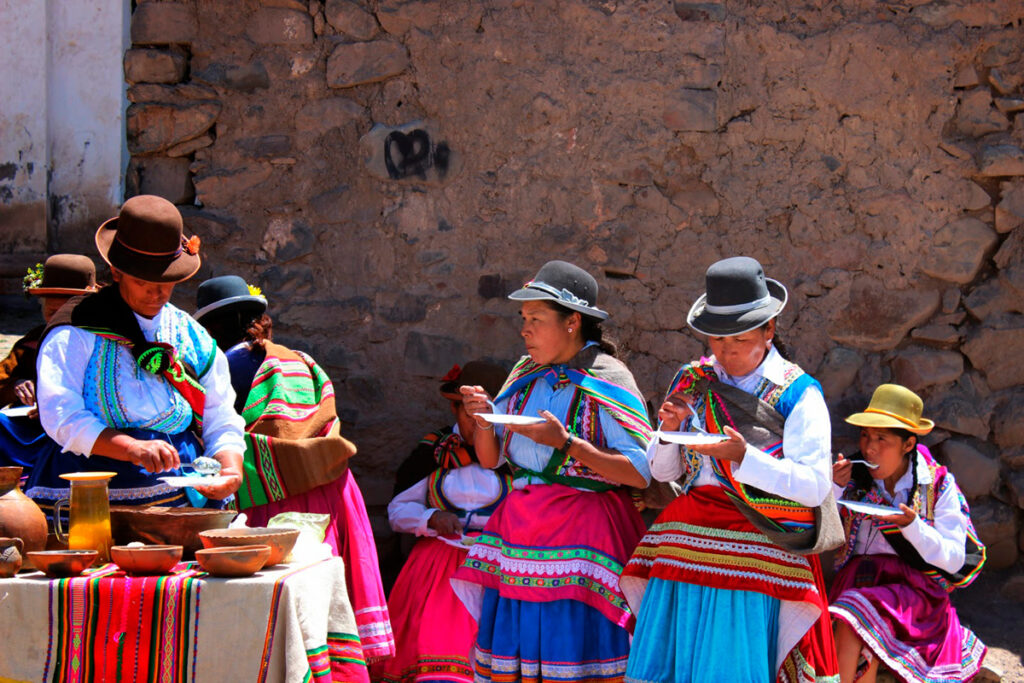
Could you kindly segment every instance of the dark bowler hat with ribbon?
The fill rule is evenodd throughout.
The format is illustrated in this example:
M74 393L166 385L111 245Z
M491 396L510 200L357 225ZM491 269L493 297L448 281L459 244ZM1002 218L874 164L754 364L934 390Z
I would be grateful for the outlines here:
M508 296L509 299L522 301L539 300L548 300L585 315L601 320L608 319L608 313L596 307L598 292L597 280L584 270L573 264L558 260L552 260L543 265L533 279Z
M151 195L138 195L124 202L118 216L105 221L97 231L95 241L100 254L108 264L127 274L148 282L175 283L190 278L200 268L199 239L196 235L188 239L184 236L182 216L174 204L160 197Z
M761 264L752 257L730 257L712 264L706 271L706 293L697 299L688 313L687 322L695 331L711 336L734 336L757 328L780 314L786 304L788 296L787 290L781 283L765 277Z
M267 301L265 297L253 293L243 278L235 275L226 275L209 279L199 285L196 296L197 311L192 316L201 323L204 317L217 310L234 309L251 313L254 318L267 310Z

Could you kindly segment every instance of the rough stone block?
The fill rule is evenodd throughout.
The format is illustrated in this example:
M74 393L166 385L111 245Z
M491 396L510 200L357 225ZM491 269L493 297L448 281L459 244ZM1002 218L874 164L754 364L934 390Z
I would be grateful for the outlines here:
M440 3L436 0L383 0L377 3L376 12L377 19L386 32L392 35L399 36L407 33L411 27L424 31L431 29L441 14Z
M242 169L232 170L218 170L201 174L196 174L193 179L199 202L204 206L208 207L227 208L235 196L264 182L273 174L273 168L270 164L262 163L250 163Z
M401 180L405 179L438 183L450 180L458 171L458 157L436 132L432 124L420 121L414 121L402 126L393 127L376 124L360 141L367 170L376 177L388 180Z
M1024 471L1016 471L1009 474L1005 481L1006 490L1009 495L1009 502L1019 508L1024 509Z
M987 438L990 428L990 416L987 406L974 392L961 389L955 389L948 392L942 392L940 400L932 402L929 412L936 425L951 432L975 437L979 439Z
M226 88L246 93L252 92L258 89L268 88L270 84L268 73L261 62L257 61L239 65L216 63L200 71L193 74L193 78Z
M124 61L125 80L131 83L147 82L152 83L178 83L184 78L188 65L186 56L182 51L173 49L162 50L156 49L130 49L125 52Z
M137 192L131 194L147 194L160 196L175 204L191 204L195 196L190 169L190 161L185 158L172 158L171 157L137 157L132 159L131 165L137 177Z
M356 40L363 41L372 39L378 33L379 29L376 18L372 14L356 3L349 0L327 0L324 10L324 14L328 23L338 31Z
M1000 447L1004 449L1010 449L1024 446L1024 394L1018 391L1013 394L996 410L993 421L993 441Z
M170 157L182 157L190 155L196 151L212 145L215 139L209 134L205 134L198 137L183 142L168 148L164 153Z
M1024 182L1018 181L1013 181L1001 184L1001 199L995 210L995 226L998 233L1007 233L1024 224Z
M1005 114L1009 114L1024 111L1024 98L1018 97L1001 97L995 99L996 107Z
M718 129L717 110L717 94L713 91L689 89L684 88L666 96L662 117L662 121L670 130L681 131L713 132Z
M956 478L957 483L966 498L972 500L989 495L999 480L1000 467L998 458L982 451L981 443L956 438L952 438L939 445L937 450L939 455L947 465Z
M931 324L913 329L910 334L911 339L934 346L945 348L954 348L960 343L961 339L960 334L954 326L949 324Z
M330 88L346 88L368 83L378 82L402 73L409 67L409 57L405 47L400 43L388 40L379 40L374 42L343 44L338 45L331 54L327 63L327 83Z
M963 346L963 351L974 367L984 373L989 387L998 390L1024 384L1024 363L1018 361L1024 357L1024 316L1016 315L1008 315L989 321L972 332Z
M167 104L133 104L128 107L126 125L129 151L134 154L150 153L165 150L182 142L200 136L213 126L221 110L220 102L198 102L191 106L179 106Z
M315 236L309 226L301 222L285 217L276 216L269 219L263 235L262 248L272 261L276 263L286 263L312 253L315 241Z
M294 125L298 132L323 132L342 125L350 121L363 119L366 115L366 110L360 105L354 101L343 97L335 97L306 103L295 115Z
M853 384L857 374L865 362L861 354L853 350L840 347L833 347L826 354L821 364L813 375L821 383L825 397L838 398Z
M970 283L978 273L985 259L998 243L998 236L989 225L975 218L964 217L946 225L937 232L931 242L930 248L921 269L924 273L941 280L963 284Z
M266 7L257 11L250 19L246 29L247 36L256 43L280 45L310 45L314 40L312 17L305 11L275 7Z
M875 351L892 349L906 336L909 330L927 321L938 309L940 302L939 291L917 288L899 291L891 289L888 284L867 278L860 278L854 282L850 289L848 302L837 313L827 332L834 341L856 348Z
M987 280L974 289L964 300L964 304L968 311L976 318L980 320L985 320L991 317L1013 312L1018 313L1024 312L1024 302L1018 290L1012 286L1007 278L1001 276L995 279Z
M138 6L132 14L130 25L131 40L133 44L146 45L190 44L199 32L195 13L191 5L172 2L148 2Z
M1019 514L1016 509L993 500L987 500L971 506L971 517L980 539L987 547L987 558L986 569L992 571L1004 569L1013 565L1018 557L1017 542L1017 535L1019 527Z
M677 0L673 4L673 8L676 14L681 20L686 22L697 21L708 21L719 22L724 21L727 16L726 8L719 3L682 2Z
M259 137L236 140L236 146L249 157L257 159L268 159L285 156L292 152L292 142L290 137L286 135L268 135Z
M1007 130L1010 126L1010 122L1004 114L995 108L990 92L986 89L976 89L965 92L961 95L954 123L957 131L966 137L979 138L987 134Z
M425 334L413 331L407 335L404 350L404 371L407 376L435 378L456 363L463 363L469 355L469 349L464 339L460 337L449 337Z
M983 146L980 150L978 160L979 174L987 177L1002 176L1019 176L1024 175L1024 149L1012 144L995 144Z
M931 385L955 382L963 372L963 356L957 351L948 351L905 350L899 353L893 361L892 367L895 381L914 391L918 391Z

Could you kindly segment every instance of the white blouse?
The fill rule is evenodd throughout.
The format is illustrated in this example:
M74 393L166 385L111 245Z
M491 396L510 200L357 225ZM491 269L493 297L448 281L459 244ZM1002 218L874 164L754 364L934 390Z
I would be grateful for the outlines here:
M48 435L63 446L63 450L88 457L99 435L108 425L86 407L83 396L85 372L97 337L92 333L69 325L57 328L47 336L40 348L37 361L37 398L41 423ZM200 380L206 392L203 420L203 437L205 452L210 455L226 450L244 454L244 421L234 410L235 393L231 385L227 361L222 351L217 348L212 366ZM172 403L172 396L177 390L162 378L146 371L119 378L119 387L126 416L133 421L154 420L167 412ZM164 314L172 306L168 304L152 319L136 315L145 339L152 342ZM119 349L117 353L131 355L128 349Z
M783 459L777 459L748 444L741 464L731 463L735 480L810 507L818 506L826 499L831 483L831 434L830 417L821 390L812 386L807 389L796 403L785 422L783 436ZM730 377L713 355L710 360L720 381L752 394L763 377L779 385L784 381L785 361L773 346L759 367L748 375L740 377ZM673 481L683 476L685 470L679 445L664 443L654 439L646 452L652 476L659 481ZM702 455L702 467L692 486L718 486L709 456ZM691 417L682 427L690 426L696 418Z

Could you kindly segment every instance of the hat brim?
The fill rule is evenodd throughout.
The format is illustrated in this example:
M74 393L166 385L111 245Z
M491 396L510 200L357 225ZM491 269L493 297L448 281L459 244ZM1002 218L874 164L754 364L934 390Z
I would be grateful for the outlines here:
M177 283L188 279L196 273L202 264L199 254L190 254L183 250L174 257L158 256L149 256L130 251L115 240L119 218L114 217L101 224L95 236L95 242L100 255L108 265L136 278L149 282L166 283Z
M229 307L250 308L258 314L265 312L267 307L267 301L263 296L247 295L240 295L222 299L211 303L199 309L193 314L193 318L198 320L211 313Z
M26 290L28 294L36 296L76 296L87 295L99 291L96 288L90 289L64 288L56 287L48 287L44 288L31 288Z
M877 413L862 413L851 414L844 421L855 426L871 428L903 429L919 435L929 434L935 426L933 421L921 417L916 427L912 426L893 417Z
M766 284L771 300L763 306L738 314L714 314L706 310L707 293L702 294L692 306L687 317L687 324L697 332L710 336L734 336L756 329L779 315L787 304L788 292L782 284L766 277Z
M579 312L584 315L595 318L599 320L605 320L609 317L608 313L595 307L586 306L565 301L549 293L535 289L524 287L509 294L507 298L511 300L522 301L532 301L547 300L569 309Z

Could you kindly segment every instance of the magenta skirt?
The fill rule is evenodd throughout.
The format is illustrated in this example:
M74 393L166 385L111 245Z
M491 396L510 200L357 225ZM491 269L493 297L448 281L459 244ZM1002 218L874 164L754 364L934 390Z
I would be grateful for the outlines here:
M835 577L830 595L830 613L852 627L864 642L863 654L869 662L876 657L900 679L907 682L951 683L969 680L979 670L987 649L972 631L962 626L945 590L921 572L910 567L896 555L868 555L854 557Z

